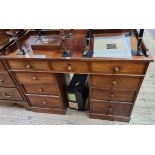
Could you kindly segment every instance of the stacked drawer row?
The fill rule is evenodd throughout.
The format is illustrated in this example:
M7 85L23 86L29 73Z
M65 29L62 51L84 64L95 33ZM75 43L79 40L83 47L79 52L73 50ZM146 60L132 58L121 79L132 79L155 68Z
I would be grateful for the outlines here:
M29 110L41 112L64 114L66 109L66 103L64 95L64 89L65 85L64 76L65 75L61 74L50 73L48 67L47 62L43 61L28 61L10 60L9 63L10 66L12 71L13 71L18 82L21 85L22 89L26 96L28 100L30 105ZM32 67L34 68L32 70L31 66ZM16 69L16 71L12 70Z
M12 77L10 75L6 70L4 66L4 65L0 59L0 103L15 102L15 103L22 102L24 100L21 94L21 93L14 82Z
M94 65L94 69L99 72L103 73L104 74L94 75L90 75L90 114L89 114L91 118L95 118L104 119L115 121L124 121L128 122L130 119L131 113L137 96L147 68L148 64L146 63L132 62L132 61L128 63L128 66L124 66L124 63L118 62L116 62L114 66L110 63L106 66L104 66L104 63L99 63ZM111 73L110 71L111 68Z
M16 59L14 60L8 60L8 64L9 64L11 70L14 71L51 71L55 73L66 73L70 72L75 73L87 73L94 74L98 73L107 74L121 74L140 75L144 75L146 70L146 62L142 62L122 61L96 61L92 59L90 62L88 59L84 60L83 59L79 60L55 60L49 61L45 59L30 60L22 59Z
M105 61L96 61L95 59L91 59L71 60L58 60L36 59L38 60L30 59L26 59L22 60L16 59L14 60L7 60L10 68L15 74L18 81L23 87L26 95L30 102L30 107L51 108L62 109L65 107L64 86L63 74L56 74L59 73L79 73L90 74L89 85L90 83L90 117L97 118L124 121L129 121L132 109L137 95L146 72L148 66L148 62L140 61Z

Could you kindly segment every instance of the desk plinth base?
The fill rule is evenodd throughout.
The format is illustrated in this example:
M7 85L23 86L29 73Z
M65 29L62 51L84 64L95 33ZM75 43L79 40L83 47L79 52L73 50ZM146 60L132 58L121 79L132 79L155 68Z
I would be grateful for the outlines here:
M26 109L29 111L37 112L44 113L57 114L65 115L66 113L66 108L64 109L55 109L51 108L53 109L49 108L44 108L34 107L30 107Z
M89 113L89 117L91 118L98 119L108 120L113 121L125 122L129 122L131 118L130 117L118 116L107 115L103 114Z

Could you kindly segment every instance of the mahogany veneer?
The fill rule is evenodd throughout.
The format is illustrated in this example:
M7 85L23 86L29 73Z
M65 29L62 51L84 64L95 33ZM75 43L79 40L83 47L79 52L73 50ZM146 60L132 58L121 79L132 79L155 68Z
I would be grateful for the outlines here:
M35 42L38 37L38 35L33 31L28 32L19 39L22 45L29 49L29 52L25 55L16 55L17 48L14 44L10 46L1 58L5 62L7 69L15 79L28 103L27 110L30 110L38 112L44 112L61 114L65 114L67 106L65 91L66 86L65 77L65 73L70 73L89 74L89 115L91 118L104 119L115 121L130 121L130 118L134 104L147 70L149 63L153 60L150 54L149 57L133 55L131 60L123 59L101 58L86 58L82 57L85 47L84 38L87 30L74 30L74 40L66 40L63 45L59 40L54 44L45 45L41 46L39 41ZM124 34L128 33L130 30L94 30L93 36L104 36ZM0 80L6 79L3 85L0 81L0 86L10 84L10 86L14 87L10 79L6 73L2 73ZM63 47L64 45L72 51L72 58L67 58L63 57ZM131 45L132 51L137 50L137 38L136 34L131 36ZM56 31L42 32L45 37L49 35L54 37L57 35L60 39L59 30L54 30ZM19 93L13 87L13 91L10 87L7 92L12 92L15 92L15 96ZM0 60L0 72L6 70ZM89 48L90 53L93 49L93 38ZM61 29L61 33L70 33L70 30L62 31ZM143 44L143 50L147 50L144 43ZM0 96L3 100L5 95L2 97ZM20 99L20 97L16 97L16 98Z

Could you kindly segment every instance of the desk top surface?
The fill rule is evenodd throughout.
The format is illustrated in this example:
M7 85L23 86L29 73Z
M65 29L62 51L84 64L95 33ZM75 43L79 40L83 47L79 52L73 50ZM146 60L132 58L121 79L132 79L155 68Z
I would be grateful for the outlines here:
M91 60L98 61L104 61L108 60L113 61L117 60L122 61L145 61L153 61L153 59L151 55L149 53L149 49L148 52L149 56L148 57L142 56L137 56L136 54L134 57L133 55L131 60L114 58L102 58L104 57L96 58L87 58L83 57L83 53L85 49L84 46L85 45L80 45L80 47L76 48L74 48L70 51L72 51L72 57L62 57L64 51L62 43L60 49L53 49L51 50L47 49L45 50L42 48L38 50L39 49L32 49L32 45L37 42L38 36L38 35L31 32L27 32L25 35L20 38L20 44L25 47L28 51L25 55L17 55L16 53L18 49L16 45L14 44L11 45L7 50L1 57L7 59L16 59L20 58L27 59L53 59L68 60L66 59L75 60L82 60L93 61ZM136 51L137 49L137 40L136 36L131 35L131 47L132 51ZM84 39L84 35L82 34L76 36L75 41L78 42ZM93 46L93 38L90 43L89 50L89 52L92 52ZM55 37L59 38L61 36L59 35L51 34L46 36ZM143 42L143 45L145 46L141 47L145 50L147 50L147 49ZM56 41L55 45L59 45L59 41ZM100 34L98 34L101 36L104 36ZM106 35L106 34L107 33L103 34ZM81 41L80 44L82 44Z

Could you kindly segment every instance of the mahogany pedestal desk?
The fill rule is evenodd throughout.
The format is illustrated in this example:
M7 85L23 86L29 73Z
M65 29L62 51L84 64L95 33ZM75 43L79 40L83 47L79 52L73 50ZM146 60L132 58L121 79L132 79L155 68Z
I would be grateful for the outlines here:
M98 58L88 58L82 57L83 50L72 50L72 57L68 58L62 57L63 52L61 49L53 50L52 51L48 49L44 50L43 47L40 49L31 49L31 45L35 42L37 35L28 31L21 39L22 45L31 50L25 55L16 55L17 47L14 45L10 46L1 58L1 59L19 86L22 93L26 99L27 103L25 105L25 109L37 112L44 112L60 114L65 114L67 106L67 103L65 93L66 84L65 79L65 73L88 74L89 76L89 117L99 119L103 119L115 121L122 121L129 122L133 107L137 96L146 73L149 64L152 60L152 56L147 57L141 56L132 56L131 60L124 59ZM135 36L131 36L131 40L132 50L137 50L137 39ZM143 45L143 50L147 50L144 44ZM15 93L13 97L17 97Z

